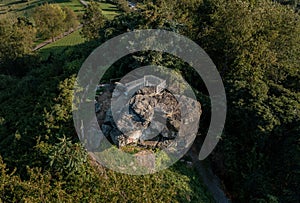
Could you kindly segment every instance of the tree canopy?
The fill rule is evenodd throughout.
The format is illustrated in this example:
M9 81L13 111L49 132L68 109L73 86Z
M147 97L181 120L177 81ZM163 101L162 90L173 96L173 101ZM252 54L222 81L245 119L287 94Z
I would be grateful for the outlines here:
M25 18L12 19L10 18L2 18L0 21L0 63L3 63L7 61L11 61L16 59L22 57L31 52L33 44L35 38L36 30L30 22Z
M8 70L13 67L3 66L0 76L0 191L1 197L5 202L28 201L59 201L116 202L124 200L128 202L140 202L146 199L153 202L210 202L208 195L201 195L204 190L193 171L178 164L163 173L140 177L124 176L99 167L95 167L79 142L72 121L71 103L76 74L86 57L100 44L113 37L126 32L138 29L164 29L185 35L200 45L210 56L219 71L226 89L228 113L224 132L218 145L207 163L221 179L230 198L235 202L298 202L300 187L300 149L299 145L300 135L300 28L299 13L292 8L270 0L163 0L149 1L140 1L136 11L123 13L111 20L106 20L98 3L91 2L82 17L82 34L89 40L85 43L74 47L65 47L64 54L54 54L48 58L29 61L25 56L30 52L35 30L46 37L54 37L62 32L77 25L72 11L53 4L46 4L37 8L34 14L35 25L23 18L11 21L8 19L0 21L0 62L11 61L15 62L17 58L32 67L22 77L11 74ZM141 66L153 64L171 68L182 74L195 91L203 109L197 143L203 140L210 122L210 105L208 92L200 77L184 62L169 54L150 51L144 51L127 56L114 63L105 74L104 79L108 82L110 78L121 77L130 71Z
M102 27L104 26L106 19L102 13L102 9L100 7L99 3L92 1L87 7L83 15L82 19L82 23L83 27L81 32L84 37L89 40L94 40L98 38L99 37L99 33Z
M78 24L77 18L74 12L69 8L61 8L59 5L55 4L49 4L47 3L43 5L38 7L34 10L33 17L39 34L44 38L52 38L52 41L54 41L54 38L61 34L65 31L67 31L72 28L77 28Z

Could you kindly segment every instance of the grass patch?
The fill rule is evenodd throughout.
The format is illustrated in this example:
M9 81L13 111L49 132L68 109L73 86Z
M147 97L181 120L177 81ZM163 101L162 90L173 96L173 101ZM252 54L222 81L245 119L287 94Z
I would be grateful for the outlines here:
M44 47L40 49L40 53L42 56L42 58L46 58L51 54L49 53L58 51L57 52L61 53L66 47L71 46L77 45L84 42L84 38L80 35L80 31L79 30L59 40ZM103 10L103 14L109 19L113 19L114 17L120 13L120 12L116 6L116 5L109 3L100 3L101 9ZM65 6L70 6L74 4L69 3L71 2L66 3L62 0L56 0L56 2L61 2L61 4ZM43 40L40 40L35 43L37 44L43 42ZM70 2L76 1L78 0L73 0Z
M198 203L207 203L214 202L213 197L204 185L199 175L194 167L190 166L183 162L178 162L166 169L153 174L143 175L129 175L116 172L108 169L104 169L105 179L101 175L99 178L102 184L98 190L101 194L103 199L97 202L107 202L112 196L115 200L109 202L147 202L160 203L158 202L177 203L189 202ZM134 158L118 156L119 149L114 146L101 151L101 153L95 152L95 156L102 156L101 161L104 165L108 164L112 166L116 163L115 167L121 169L122 171L131 173L135 168L130 169L131 163L134 162ZM134 154L141 151L135 147L126 146L126 153ZM122 164L125 164L127 169L123 169ZM106 142L100 143L106 145Z
M84 7L80 2L79 0L29 0L28 2L20 0L15 1L11 0L2 0L0 4L0 18L6 14L10 15L11 14L19 16L25 16L30 17L34 8L43 4L47 2L50 3L54 3L58 4L63 7L67 7L71 8L74 12L78 14L82 14L84 11ZM113 19L114 17L120 13L120 12L117 6L113 4L104 2L101 2L100 5L104 15L109 19Z
M83 12L84 11L84 7L80 2L79 0L29 0L28 2L20 0L16 1L10 0L2 0L0 6L0 18L4 14L14 14L18 16L25 16L30 17L32 12L34 8L47 2L50 3L56 3L63 7L68 7L72 9L78 14Z
M66 47L73 46L83 43L85 41L83 37L80 34L80 30L77 30L69 35L52 43L47 45L39 50L40 55L41 53L42 58L46 58L49 57L50 53L53 52L58 53L62 53L63 55L63 51Z
M107 18L111 20L112 19L116 16L120 14L121 11L118 8L115 4L104 2L99 2L100 6L101 10L102 8L103 13ZM89 2L89 0L86 0L86 2Z
M104 15L109 19L111 20L112 19L116 16L119 15L120 11L116 5L109 3L104 2L100 2L100 6L103 12L103 16Z
M49 1L51 2L59 4L62 7L68 7L72 9L75 13L79 14L84 12L84 7L80 2L79 0L52 0L53 1Z
M114 202L150 202L157 203L161 202L174 203L209 203L214 201L211 195L204 186L200 178L194 168L191 168L182 163L178 163L167 169L154 174L138 176L117 173L109 170L106 174L107 179L100 178L104 189L97 190L101 193L102 203L106 198L107 202L113 198Z

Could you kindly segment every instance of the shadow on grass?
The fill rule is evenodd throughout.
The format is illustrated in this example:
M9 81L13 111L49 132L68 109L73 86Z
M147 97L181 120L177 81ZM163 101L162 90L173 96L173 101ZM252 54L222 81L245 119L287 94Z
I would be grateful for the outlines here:
M48 3L60 3L73 2L70 0L52 0L48 1Z
M83 10L85 9L80 5L72 5L72 8L81 8Z
M32 4L32 5L16 10L18 11L24 11L35 8L36 6L36 4Z
M84 9L75 9L74 12L79 13L84 11Z
M116 8L112 7L108 8L101 9L104 11L108 11L109 13L109 11L114 12L118 12L120 11Z
M54 57L56 55L64 55L64 52L65 54L68 50L75 49L73 48L77 45L73 46L54 46L47 48L41 48L38 52L43 62L45 60L50 60L52 61L55 60L50 57Z
M7 6L19 4L26 3L26 2L21 0L19 1L15 1L5 4Z
M78 59L83 58L81 57L87 58L89 54L89 52L93 51L97 46L97 43L95 46L94 42L83 42L78 44L72 45L55 45L51 46L51 44L46 46L45 47L38 50L37 51L43 63L47 62L52 63L52 62L57 60L57 57L62 58L66 58L67 61L77 60Z

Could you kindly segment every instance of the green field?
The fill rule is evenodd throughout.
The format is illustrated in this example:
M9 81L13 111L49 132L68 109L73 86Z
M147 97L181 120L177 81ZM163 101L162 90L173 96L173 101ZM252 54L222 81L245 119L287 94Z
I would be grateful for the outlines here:
M78 13L82 13L84 11L84 7L80 2L79 0L51 0L53 1L48 1L51 2L56 3L63 7L67 7L71 8L74 12L78 14Z
M47 58L50 54L52 52L58 53L62 53L65 48L68 47L77 45L82 43L85 41L83 37L80 34L80 30L78 30L65 37L47 45L39 50L40 55L41 53L42 58Z
M15 14L19 16L25 15L26 16L30 16L32 11L35 7L47 2L50 3L56 3L62 6L63 7L68 7L75 11L78 15L84 11L84 7L80 2L79 0L27 0L29 1L23 0L0 0L0 16L6 14L10 15L11 14ZM101 2L100 4L102 9L103 9L103 14L107 16L110 20L111 19L119 13L119 9L115 5L108 3Z
M25 0L0 0L0 17L2 13L3 14L15 14L19 16L25 15L26 16L30 16L34 8L47 2L50 3L56 3L62 6L63 7L68 7L72 9L77 13L80 13L84 11L84 7L80 2L79 0L30 0L26 2Z
M113 19L114 17L120 13L120 12L117 7L118 6L109 3L105 3L101 2L100 5L104 15L109 19Z
M84 42L84 38L80 35L80 31L79 30L59 40L44 47L40 49L40 53L44 56L42 57L47 57L50 53L51 52L56 51L60 52L61 51L66 47L69 46L73 46ZM101 9L103 10L103 14L109 19L111 19L115 17L119 12L118 8L114 5L109 3L100 3ZM69 6L71 5L62 3L62 5ZM40 44L43 41L39 41ZM58 2L58 1L59 0L55 1Z

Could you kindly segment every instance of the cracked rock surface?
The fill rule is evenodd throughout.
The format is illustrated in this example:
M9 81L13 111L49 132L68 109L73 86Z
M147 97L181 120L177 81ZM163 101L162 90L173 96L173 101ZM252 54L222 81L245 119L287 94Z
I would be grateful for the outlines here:
M136 145L148 148L164 148L170 145L178 137L182 120L182 116L186 112L182 112L184 109L173 94L166 90L163 90L157 94L154 87L144 87L136 92L132 97L128 99L127 107L125 106L119 110L117 118L113 118L111 108L107 105L102 105L102 111L96 113L98 120L98 122L104 135L112 142L119 147L130 145ZM181 100L179 101L185 101L185 108L194 108L197 106L201 112L200 103L186 97L178 96ZM102 102L100 98L98 102Z

